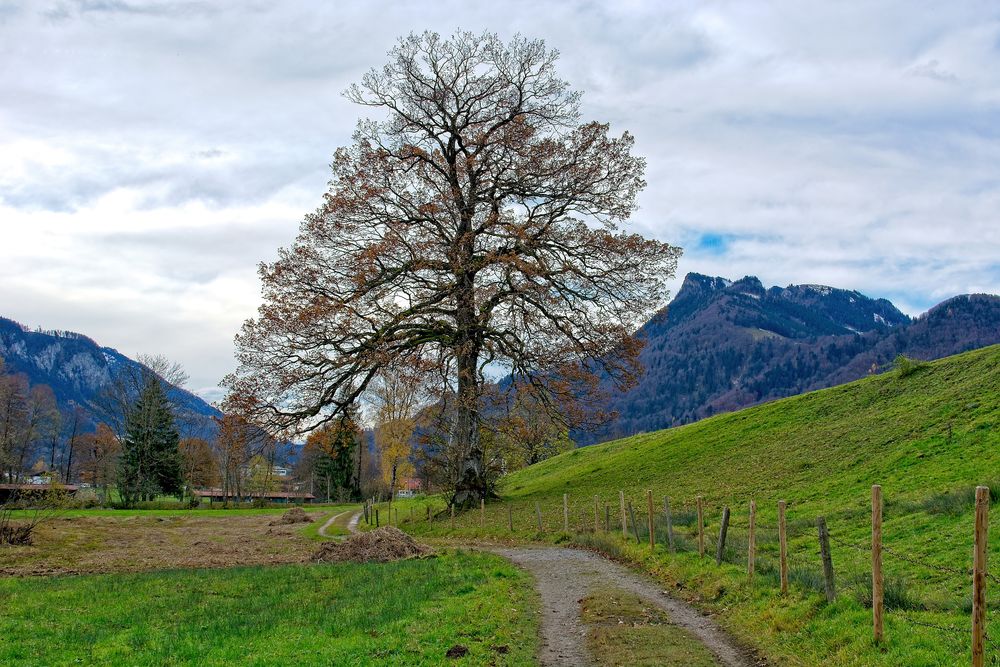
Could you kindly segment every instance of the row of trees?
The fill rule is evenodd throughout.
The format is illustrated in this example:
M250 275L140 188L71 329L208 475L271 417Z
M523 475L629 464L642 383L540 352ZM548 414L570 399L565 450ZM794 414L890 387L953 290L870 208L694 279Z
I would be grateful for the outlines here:
M51 388L45 384L31 385L26 375L4 373L4 360L0 357L0 480L18 484L32 471L52 473L66 477L74 463L73 458L83 419L82 411L74 408L61 412Z
M111 500L111 489L117 489L121 501L127 504L151 500L162 494L182 497L189 489L220 486L232 497L245 497L275 489L273 470L277 453L276 442L238 417L222 416L211 427L178 410L169 396L187 380L182 368L160 357L141 356L138 365L119 367L111 381L86 409L72 404L61 409L50 387L41 384L32 386L24 374L6 373L0 358L0 481L22 483L34 475L53 483L86 483L95 488L105 501Z

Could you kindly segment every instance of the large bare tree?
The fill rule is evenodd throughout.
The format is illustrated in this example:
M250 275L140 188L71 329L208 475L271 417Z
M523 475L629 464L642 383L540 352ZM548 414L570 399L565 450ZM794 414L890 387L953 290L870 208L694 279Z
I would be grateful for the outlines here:
M634 210L643 182L644 160L631 154L634 139L627 133L614 137L605 123L581 122L580 95L555 74L556 53L540 42L517 37L506 44L495 35L459 33L447 39L431 32L404 38L390 51L387 65L372 70L346 92L347 98L380 114L359 122L352 145L335 151L329 188L320 207L305 219L295 243L260 268L264 299L257 318L247 321L237 339L238 369L226 382L247 415L277 431L310 429L348 410L387 361L432 360L442 369L457 403L451 436L464 461L453 502L463 504L491 493L483 469L478 427L485 368L499 368L529 382L571 378L575 368L625 385L634 380L638 346L630 334L666 300L665 282L673 276L680 249L620 230Z

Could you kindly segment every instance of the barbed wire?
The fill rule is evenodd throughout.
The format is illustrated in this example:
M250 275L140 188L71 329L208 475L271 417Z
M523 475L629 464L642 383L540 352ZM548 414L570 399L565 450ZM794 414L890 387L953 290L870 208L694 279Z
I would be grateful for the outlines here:
M973 572L972 568L962 569L941 565L933 565L920 559L902 554L891 548L883 544L882 551L902 561L929 569L945 573L959 575L965 577L972 576Z
M863 545L854 544L838 538L831 533L827 533L829 540L838 545L859 551L865 553L870 553L871 548Z
M951 634L963 636L969 633L970 629L953 625L947 626L934 623L914 618L911 614L902 610L895 610L894 615L898 615L910 624L944 632Z

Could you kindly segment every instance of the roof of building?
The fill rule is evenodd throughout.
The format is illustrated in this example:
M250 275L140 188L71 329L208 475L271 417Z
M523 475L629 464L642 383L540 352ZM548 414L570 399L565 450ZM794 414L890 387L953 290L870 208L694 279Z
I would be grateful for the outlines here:
M15 490L38 491L45 491L53 489L71 492L77 491L79 487L75 485L49 484L36 484L24 483L16 484L4 483L0 485L0 490Z
M406 478L401 481L400 490L404 490L419 491L422 487L422 481L418 478Z

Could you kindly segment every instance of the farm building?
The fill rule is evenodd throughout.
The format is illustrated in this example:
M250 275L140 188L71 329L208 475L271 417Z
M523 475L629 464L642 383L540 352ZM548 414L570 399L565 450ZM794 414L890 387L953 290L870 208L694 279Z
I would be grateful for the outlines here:
M312 503L316 497L310 493L298 492L276 491L261 493L244 493L238 496L231 491L225 494L222 489L206 489L202 490L194 490L193 493L196 497L209 499L210 503L219 502L251 502L262 499L275 503Z
M422 490L422 485L421 480L414 478L406 478L402 480L401 485L396 494L398 498L409 498L413 497Z

